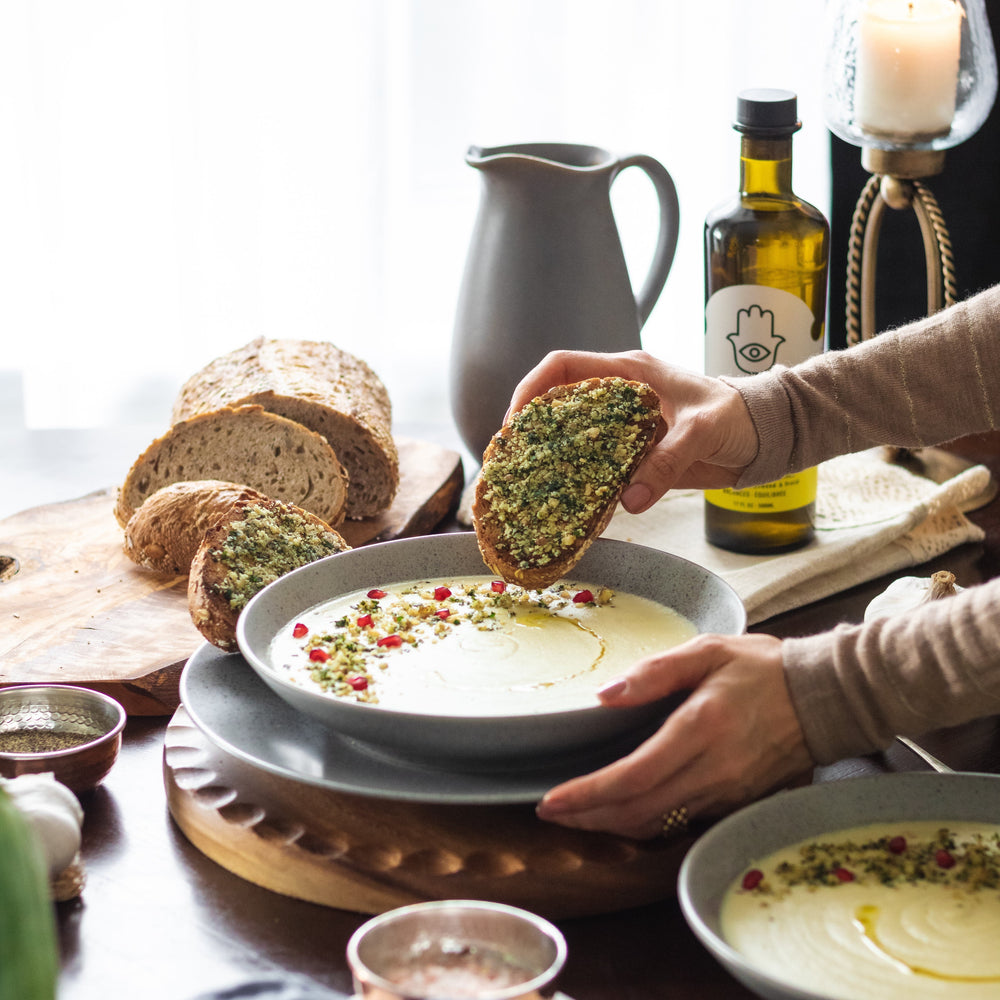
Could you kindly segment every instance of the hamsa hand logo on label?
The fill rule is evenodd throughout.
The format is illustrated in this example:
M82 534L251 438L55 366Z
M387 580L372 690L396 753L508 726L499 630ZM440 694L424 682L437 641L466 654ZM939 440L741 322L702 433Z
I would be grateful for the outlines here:
M780 289L757 285L734 285L719 290L712 295L706 306L706 371L716 375L740 376L757 374L770 369L776 364L790 366L805 360L818 352L814 332L818 326L809 307L798 297Z

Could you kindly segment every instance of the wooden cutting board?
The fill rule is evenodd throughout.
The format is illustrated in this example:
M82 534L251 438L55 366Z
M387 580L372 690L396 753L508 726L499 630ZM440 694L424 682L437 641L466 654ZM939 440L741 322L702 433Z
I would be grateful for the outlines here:
M250 882L282 894L326 906L369 914L428 899L486 899L522 907L554 919L619 911L674 896L679 865L698 834L694 830L670 840L637 841L608 834L569 829L538 820L531 805L482 805L406 802L347 794L269 773L218 747L195 725L182 704L171 720L165 735L163 769L169 812L192 844L218 864Z
M102 690L118 699L132 715L170 715L178 706L178 679L186 659L204 641L188 617L185 577L154 574L135 565L123 554L123 534L113 515L115 489L111 488L77 499L30 509L0 521L0 686L16 683L71 683ZM400 460L400 487L393 505L378 517L345 523L341 532L352 547L432 532L458 503L464 480L460 454L433 444L397 438Z

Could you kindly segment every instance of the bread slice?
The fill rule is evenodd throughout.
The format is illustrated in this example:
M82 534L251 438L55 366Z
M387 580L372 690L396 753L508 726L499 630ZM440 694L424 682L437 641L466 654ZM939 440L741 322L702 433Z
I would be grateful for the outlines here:
M123 528L142 503L157 490L172 483L200 479L222 480L246 485L268 496L298 505L335 527L343 522L349 479L334 450L322 436L291 420L255 406L217 409L175 424L167 433L154 441L134 463L119 490L115 510L116 519Z
M138 565L155 572L187 576L194 556L207 531L225 517L231 507L240 500L266 501L268 497L245 485L217 480L196 480L172 483L158 490L146 498L131 517L125 527L123 547L126 555Z
M171 419L175 423L218 408L254 404L304 425L327 439L347 470L350 482L346 515L355 520L379 513L390 505L399 485L399 458L391 430L391 405L385 385L365 362L330 343L289 339L272 340L261 338L212 361L184 383L175 402Z
M595 378L556 388L536 398L511 417L487 446L472 505L473 523L486 566L506 580L534 590L549 586L570 571L593 541L605 529L634 470L652 447L661 415L658 395L646 384L615 377Z
M193 623L207 640L222 649L229 651L237 649L235 628L240 613L252 597L265 586L294 569L323 557L350 549L341 535L316 516L294 505L267 498L261 499L239 499L220 521L206 533L192 561L188 582L188 606Z

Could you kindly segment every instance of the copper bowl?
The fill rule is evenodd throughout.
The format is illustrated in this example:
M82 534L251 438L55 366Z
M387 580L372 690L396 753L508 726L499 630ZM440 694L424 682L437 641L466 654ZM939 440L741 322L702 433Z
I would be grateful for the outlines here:
M127 713L116 700L100 692L77 686L51 684L11 685L0 690L0 776L11 778L28 773L52 772L58 781L78 793L94 788L105 778L118 757Z

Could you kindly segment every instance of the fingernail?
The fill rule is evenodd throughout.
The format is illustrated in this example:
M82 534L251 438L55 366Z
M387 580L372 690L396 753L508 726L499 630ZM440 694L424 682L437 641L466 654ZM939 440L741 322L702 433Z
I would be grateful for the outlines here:
M599 688L597 693L599 697L613 697L623 693L627 685L627 681L623 678L617 678L607 682Z
M544 797L536 806L535 812L539 819L550 819L558 815L560 811L558 804L558 800L552 801Z
M639 483L628 485L622 494L621 501L626 510L633 513L637 513L643 511L649 504L652 497L652 492L646 485Z

